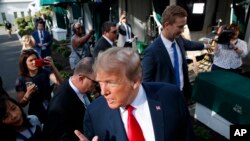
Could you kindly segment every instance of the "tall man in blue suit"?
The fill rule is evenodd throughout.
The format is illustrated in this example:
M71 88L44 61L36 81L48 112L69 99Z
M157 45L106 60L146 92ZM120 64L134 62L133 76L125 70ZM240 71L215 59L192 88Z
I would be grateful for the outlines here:
M187 21L187 12L180 6L173 5L166 7L162 15L162 22L163 28L162 32L159 37L155 39L155 40L145 51L144 57L142 62L143 72L143 82L162 82L171 83L177 85L184 95L187 101L190 101L191 95L191 86L189 81L188 72L188 68L186 59L185 54L185 50L201 50L205 48L205 45L202 43L186 40L179 35L184 31L184 27Z
M153 82L141 83L142 73L140 58L138 54L131 48L110 48L104 52L100 53L97 58L94 65L94 69L96 73L96 80L100 83L102 97L99 98L89 105L85 113L84 126L84 135L78 131L74 131L81 141L86 141L85 135L90 140L97 135L99 141L145 141L143 140L152 141L193 141L193 133L188 110L179 89L174 85L165 83ZM135 128L134 125L138 125Z
M47 56L51 56L51 49L50 47L52 43L52 37L51 37L49 32L43 29L45 29L45 24L43 20L39 20L37 23L37 30L32 33L32 35L36 42L35 50L38 52L39 56L43 58Z

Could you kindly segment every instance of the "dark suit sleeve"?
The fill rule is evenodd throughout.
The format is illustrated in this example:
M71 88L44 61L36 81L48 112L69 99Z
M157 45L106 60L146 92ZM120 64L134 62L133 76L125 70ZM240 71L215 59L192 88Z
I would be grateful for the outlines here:
M48 31L45 31L46 35L46 41L44 42L48 43L48 47L50 47L52 43L52 38Z
M156 65L156 61L153 53L150 49L146 49L145 52L142 62L143 78L143 82L147 82L154 81L154 75L156 72L155 73L156 69L155 71Z
M204 44L200 42L198 42L187 40L183 38L182 37L183 43L183 45L185 49L186 50L190 51L195 50L203 50L204 48Z
M66 121L66 118L64 117L68 116L63 114L65 111L64 112L62 108L59 107L48 111L48 117L49 115L48 121L45 125L44 128L44 132L47 141L73 141L71 140L75 138L75 141L77 141L77 138L72 131L76 130L75 129L71 129L70 122L71 121Z
M121 35L126 36L126 32L125 28L121 23L118 27L118 30Z
M37 48L39 43L40 43L37 31L34 31L32 34L33 37L35 41L35 46L37 46Z

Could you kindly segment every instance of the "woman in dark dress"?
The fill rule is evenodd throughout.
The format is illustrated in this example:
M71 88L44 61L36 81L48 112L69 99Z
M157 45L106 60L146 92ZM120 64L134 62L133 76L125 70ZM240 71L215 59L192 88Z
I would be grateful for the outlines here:
M51 82L52 82L57 85L58 85L63 81L56 67L55 66L51 57L47 57L47 58L43 60L39 59L38 55L34 50L30 49L28 50L24 50L21 54L19 60L19 76L16 81L16 89L18 101L22 106L26 106L29 102L28 114L32 115L36 115L42 123L44 123L46 119L46 111L48 104L49 101L51 97Z

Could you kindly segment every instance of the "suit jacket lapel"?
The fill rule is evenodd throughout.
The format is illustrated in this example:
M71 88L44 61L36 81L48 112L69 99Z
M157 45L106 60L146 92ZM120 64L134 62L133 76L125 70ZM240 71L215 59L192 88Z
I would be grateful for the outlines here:
M155 136L155 140L158 141L164 141L164 124L162 107L161 103L156 99L159 99L158 96L153 94L152 90L148 87L146 87L143 83L143 87L145 90L148 102L150 112L153 126Z
M176 41L179 47L181 52L182 60L186 59L185 58L185 51L184 46L182 42L181 43L179 38L177 38Z
M110 119L109 122L112 122L108 125L112 125L111 130L113 130L113 132L116 138L115 140L118 141L127 141L128 139L127 140L127 135L124 127L123 124L120 113L119 109L113 110L109 109L111 110L110 118L108 119Z
M157 40L159 43L158 42L160 51L162 53L165 60L163 60L167 62L163 64L169 65L168 66L171 70L173 73L174 75L174 68L173 68L171 60L168 52L164 44L163 43L163 42L160 36L157 38Z

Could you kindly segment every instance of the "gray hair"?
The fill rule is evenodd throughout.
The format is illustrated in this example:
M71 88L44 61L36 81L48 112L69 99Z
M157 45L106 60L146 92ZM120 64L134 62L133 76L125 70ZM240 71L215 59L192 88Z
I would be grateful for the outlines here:
M102 71L109 73L119 73L125 70L125 73L128 79L132 81L138 79L142 80L141 79L142 75L142 70L140 60L140 58L137 52L130 48L112 47L114 48L110 48L103 52L99 53L95 61L94 67L94 71L97 72L101 70Z
M93 75L94 73L93 68L92 68L94 63L94 59L91 57L86 57L82 59L77 63L77 64L74 71L74 75L82 74L87 76L89 77Z

